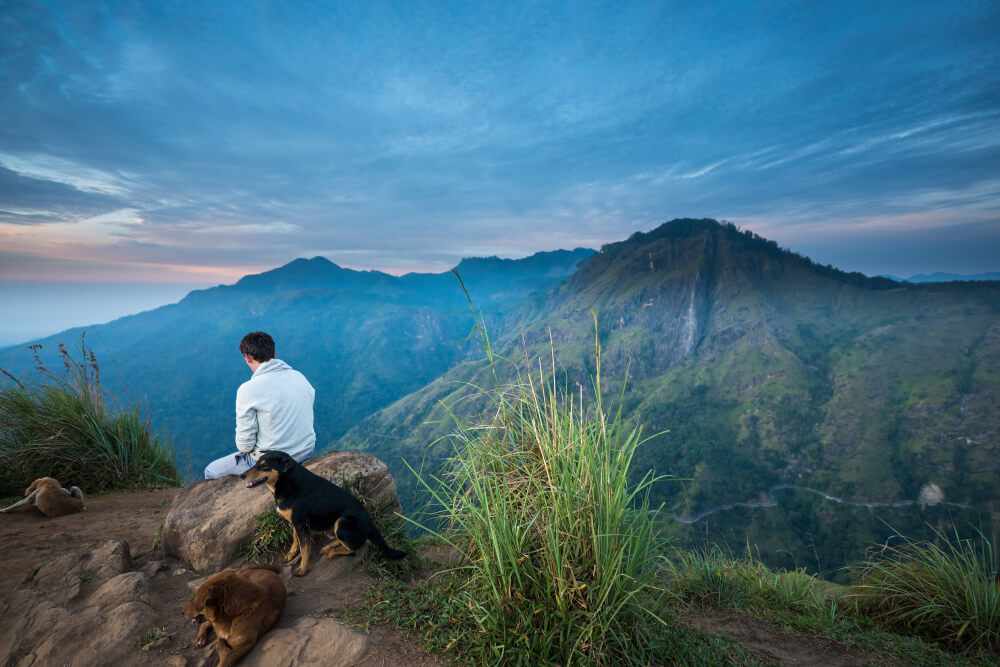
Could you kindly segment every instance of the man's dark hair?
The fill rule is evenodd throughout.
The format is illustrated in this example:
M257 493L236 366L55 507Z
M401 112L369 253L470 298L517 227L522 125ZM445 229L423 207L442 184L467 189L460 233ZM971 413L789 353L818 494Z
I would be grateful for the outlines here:
M250 356L256 361L262 363L270 360L275 357L275 344L273 339L268 333L258 331L249 333L242 338L240 345L240 352Z

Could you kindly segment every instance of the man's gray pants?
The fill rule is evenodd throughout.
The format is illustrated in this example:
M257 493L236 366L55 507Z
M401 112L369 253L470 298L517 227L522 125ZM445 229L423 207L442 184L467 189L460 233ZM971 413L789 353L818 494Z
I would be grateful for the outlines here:
M215 460L206 466L204 473L205 479L216 479L227 476L238 476L254 466L256 459L254 454L238 452L236 453L227 455ZM312 452L311 450L308 455L295 459L300 463L308 459ZM263 452L258 452L258 456Z

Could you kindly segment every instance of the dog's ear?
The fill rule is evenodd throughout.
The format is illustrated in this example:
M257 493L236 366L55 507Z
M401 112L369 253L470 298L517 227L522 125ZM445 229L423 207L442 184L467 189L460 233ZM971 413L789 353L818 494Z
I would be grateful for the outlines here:
M262 598L262 592L258 586L239 574L234 572L226 578L224 599L221 600L223 612L231 618L245 614L257 607Z
M204 610L207 606L218 606L218 601L220 590L220 582L214 581L202 584L197 590L189 603L193 609L199 613Z
M280 471L284 473L288 472L296 465L296 461L292 457L288 456L289 457L283 457L280 466Z

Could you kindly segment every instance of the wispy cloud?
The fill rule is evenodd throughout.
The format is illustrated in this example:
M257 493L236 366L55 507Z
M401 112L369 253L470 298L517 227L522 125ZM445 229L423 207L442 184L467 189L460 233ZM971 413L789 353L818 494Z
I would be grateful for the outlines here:
M247 11L241 2L160 12L153 6L15 3L5 10L9 28L0 35L0 103L0 238L7 252L38 258L45 271L87 272L106 261L131 278L199 273L219 277L317 254L391 271L448 267L465 253L510 255L557 247L600 244L680 214L730 218L788 242L824 241L808 246L821 260L845 230L867 230L898 239L975 223L1000 238L996 182L1000 134L1000 52L993 38L1000 26L1000 9L990 4L926 5L876 14L865 4L800 8L631 5L543 9L515 2L489 7L438 8L372 5L324 9L296 6L274 15ZM915 245L910 255L916 270L987 270L998 266L963 266L956 252L933 267ZM864 259L836 250L846 267L879 270Z
M26 177L68 185L82 192L119 196L128 193L127 179L118 174L114 174L51 155L41 154L30 154L18 155L0 152L0 166Z

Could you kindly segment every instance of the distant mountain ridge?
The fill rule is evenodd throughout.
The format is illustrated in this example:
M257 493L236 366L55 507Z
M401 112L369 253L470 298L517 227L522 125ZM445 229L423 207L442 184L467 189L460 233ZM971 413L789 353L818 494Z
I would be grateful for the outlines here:
M193 291L177 303L96 326L70 330L42 339L43 357L51 368L62 367L56 353L58 342L75 350L83 330L100 363L104 385L121 402L141 402L157 429L170 434L178 451L181 466L197 476L206 462L233 449L233 417L235 390L249 376L237 350L242 335L251 330L267 330L277 339L277 355L305 373L317 390L316 423L321 444L337 437L363 417L434 379L467 354L473 317L455 276L450 273L396 275L343 268L325 258L298 259L273 270L247 276L231 285ZM594 250L544 252L519 260L468 260L460 264L465 284L486 318L494 321L521 300L564 279ZM31 379L31 356L23 346L0 351L0 366Z

